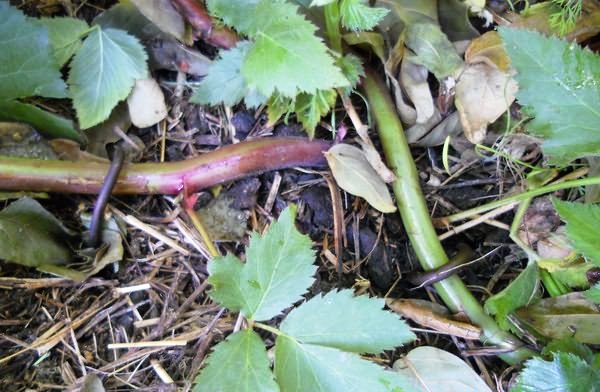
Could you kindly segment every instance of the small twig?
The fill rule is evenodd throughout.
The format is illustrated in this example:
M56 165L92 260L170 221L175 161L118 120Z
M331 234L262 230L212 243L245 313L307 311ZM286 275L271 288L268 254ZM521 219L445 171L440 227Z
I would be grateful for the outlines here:
M450 229L446 232L438 236L439 240L441 241L476 226L489 220L497 216L505 213L512 210L517 203L509 204L505 206L500 207L465 223Z
M117 144L115 148L111 163L103 184L95 204L90 224L89 234L87 242L87 246L93 248L97 248L99 245L101 237L101 231L104 219L104 213L109 199L125 160L125 155L123 149Z

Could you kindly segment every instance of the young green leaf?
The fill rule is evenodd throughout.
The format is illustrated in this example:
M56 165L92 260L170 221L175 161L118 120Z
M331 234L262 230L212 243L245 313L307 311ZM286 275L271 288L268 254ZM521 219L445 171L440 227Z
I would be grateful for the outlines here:
M327 160L334 177L339 186L346 191L356 196L363 197L372 206L378 210L385 213L395 212L396 208L393 202L389 191L384 181L371 165L365 156L364 152L358 148L347 144L337 144L328 150L325 154Z
M34 19L28 18L19 10L11 6L5 1L0 1L0 100L38 96L57 98L63 98L67 96L66 87L52 53L47 28Z
M322 116L326 115L334 105L337 97L336 91L332 89L328 90L318 90L313 94L302 93L296 97L294 111L296 112L298 120L300 121L310 138L314 137L315 129L319 122Z
M418 390L413 383L398 374L386 371L382 368L351 353L344 352L334 348L302 343L288 336L281 335L276 339L275 354L275 373L277 381L282 391L313 392L359 391L380 392L414 392Z
M86 38L72 61L68 80L74 105L79 119L80 127L85 130L107 119L111 111L119 102L127 97L137 79L147 78L148 72L146 61L147 57L145 50L136 38L121 30L109 29L104 30L97 26Z
M435 347L425 346L421 346L412 350L404 357L398 360L394 364L394 370L405 376L406 378L414 380L415 383L422 386L424 391L447 392L469 391L478 392L492 392L486 384L476 372L460 358L450 353Z
M596 265L600 267L600 249L598 246L597 234L600 229L600 205L565 202L554 198L553 203L562 220L566 222L567 235L575 249Z
M590 301L596 304L600 304L600 283L596 283L594 286L584 292L585 297Z
M324 43L315 35L316 27L299 14L297 6L284 2L273 2L269 0L263 0L256 5L254 14L244 16L252 20L252 24L247 30L247 34L254 39L254 44L247 55L246 59L242 68L242 72L249 86L256 87L264 96L270 96L276 91L287 97L294 97L302 92L313 93L320 89L325 90L349 85L348 81L336 66Z
M40 23L47 27L54 57L59 67L64 66L81 46L81 35L85 33L89 28L87 24L84 20L67 17L57 17L55 18L41 18Z
M339 5L342 24L345 28L353 31L370 30L377 26L382 19L388 14L389 10L383 8L371 7L363 2L362 0L341 0L340 5Z
M552 341L545 346L542 351L541 355L545 357L552 357L552 354L562 352L573 354L591 364L594 360L594 353L588 346L583 344L579 342L575 339L571 337L567 337L562 339Z
M535 118L527 124L532 133L542 136L544 140L543 148L552 163L559 165L567 164L574 159L590 155L598 155L600 150L600 134L598 126L600 122L600 57L592 52L577 45L554 37L546 37L536 32L502 27L498 29L504 42L513 66L518 72L515 78L519 84L518 102L532 109Z
M234 310L240 310L245 317L259 321L272 318L301 298L301 296L313 282L316 269L314 265L314 252L311 248L311 242L309 238L298 231L295 226L296 206L290 206L284 211L276 222L272 224L264 236L253 233L246 254L246 263L237 267L232 257L215 259L210 268L211 275L208 281L215 287L211 293L213 299Z
M361 60L356 56L352 54L348 54L344 56L339 58L336 63L346 78L350 82L350 86L346 89L352 88L353 90L358 84L360 78L364 76L364 69Z
M194 103L215 105L222 104L228 106L232 106L238 103L245 97L247 106L257 106L266 100L262 95L258 102L253 102L248 98L258 93L252 95L241 72L241 68L248 52L251 47L251 43L247 41L242 41L235 47L229 50L221 50L219 57L210 67L207 75L201 82L190 101Z
M510 392L533 392L548 391L581 392L597 392L600 385L600 371L593 368L580 358L572 354L566 353L556 353L551 362L536 358L530 360L525 363L525 368L520 374L516 385Z
M530 304L536 297L539 285L539 271L537 265L532 262L504 289L500 292L487 299L485 303L484 308L488 313L494 315L500 327L505 330L509 330L511 325L507 318L508 315L518 308Z
M254 392L258 391L271 392L278 392L279 388L274 380L266 350L260 336L250 329L246 329L231 335L224 341L215 346L214 350L207 360L207 364L195 381L194 392L220 392L225 391Z
M236 256L228 254L226 256L214 258L208 265L208 271L210 275L208 282L214 287L210 292L211 298L223 306L233 311L238 311L246 307L245 296L241 282L241 276L244 265Z
M458 55L455 48L437 24L431 23L415 23L408 25L406 33L406 46L415 52L416 56L412 58L413 62L423 65L440 80L450 76L456 76L463 65L463 61Z
M336 348L348 352L377 354L385 350L389 350L415 339L415 335L410 330L407 324L393 313L383 310L385 303L383 299L373 298L364 295L354 296L351 290L331 291L323 296L318 295L291 311L281 325L281 331L301 342Z

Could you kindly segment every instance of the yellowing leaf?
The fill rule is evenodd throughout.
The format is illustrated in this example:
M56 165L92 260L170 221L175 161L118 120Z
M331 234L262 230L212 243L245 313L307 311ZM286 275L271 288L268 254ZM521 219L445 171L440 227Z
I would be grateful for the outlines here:
M600 324L600 313L597 306L589 300L580 291L568 294L556 297L546 298L533 305L518 309L516 314L521 325L529 328L538 333L550 338L559 339L571 337L579 342L589 344L600 344L600 335L597 328Z
M339 186L346 191L356 196L362 197L372 206L378 210L385 213L395 212L396 208L393 202L389 191L385 183L369 163L361 149L347 144L337 144L328 150L325 155L334 177Z
M473 64L482 62L495 67L504 72L508 71L510 67L510 60L507 53L500 36L496 31L489 31L479 37L472 40L469 45L465 53L465 61L469 64Z
M460 115L460 119L467 139L475 144L482 142L486 135L487 125L499 118L509 107L514 100L518 88L516 82L507 74L485 63L469 65L461 75L457 83L455 102Z

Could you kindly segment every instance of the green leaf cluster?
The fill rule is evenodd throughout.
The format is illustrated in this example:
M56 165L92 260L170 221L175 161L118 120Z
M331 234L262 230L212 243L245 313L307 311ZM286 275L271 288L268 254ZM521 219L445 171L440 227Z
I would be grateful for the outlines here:
M98 25L91 27L81 20L67 17L34 19L28 17L5 1L0 1L0 118L28 122L55 137L65 137L77 140L83 140L69 121L44 111L32 105L20 102L19 99L35 96L72 99L82 129L89 128L105 120L118 102L126 98L133 87L136 80L146 78L148 73L145 51L137 39L122 30L112 29L103 29ZM60 69L69 63L68 89L61 77Z
M315 128L322 116L328 113L335 103L338 88L344 88L346 92L355 86L363 72L361 62L354 56L342 56L329 50L320 37L316 35L317 27L302 14L298 5L282 0L208 0L207 5L211 14L221 19L223 23L234 28L248 39L231 49L222 51L192 97L191 102L214 105L218 104L235 105L243 100L248 107L255 107L265 103L269 105L269 118L272 123L284 115L294 112L309 134L313 136ZM387 14L387 10L368 6L357 0L342 0L338 3L341 25L352 31L371 29ZM329 6L337 1L312 1L311 6Z
M531 132L544 138L543 149L552 164L564 165L575 159L582 157L600 155L600 56L573 43L553 37L546 37L536 32L505 27L498 28L513 66L517 71L516 79L519 85L517 96L519 103L527 107L534 118L527 124Z
M382 311L385 301L364 296L355 297L350 290L336 291L314 297L291 311L277 329L257 322L275 317L299 300L313 282L316 268L313 264L315 256L308 237L298 232L294 225L296 208L292 206L285 210L264 235L253 234L247 249L245 264L232 255L217 258L209 264L210 282L213 286L211 298L231 310L239 311L248 319L249 325L265 329L276 334L274 368L272 372L265 346L257 333L250 328L235 333L216 346L196 380L195 391L402 391L410 392L418 390L401 375L387 371L356 354L377 354L415 339L404 321L391 312Z

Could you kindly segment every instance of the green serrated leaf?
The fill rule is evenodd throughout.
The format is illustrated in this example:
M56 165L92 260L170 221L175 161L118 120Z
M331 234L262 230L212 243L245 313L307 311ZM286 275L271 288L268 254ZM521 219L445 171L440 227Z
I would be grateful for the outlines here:
M30 198L23 198L11 204L0 212L0 258L7 261L30 267L43 267L49 265L63 265L71 260L72 254L66 240L70 234L59 221L36 201Z
M66 87L52 53L47 28L34 19L28 18L19 10L11 6L5 1L0 1L0 99L10 99L37 96L56 98L63 98L67 96Z
M301 298L301 296L312 283L316 268L313 264L314 260L314 252L311 248L311 242L308 236L301 234L295 227L296 206L291 206L284 210L277 221L273 223L264 236L253 233L246 254L246 263L240 268L233 257L222 258L212 263L210 281L214 286L211 297L222 304L235 310L240 310L245 317L259 321L272 318Z
M240 284L241 274L244 264L236 257L232 255L227 255L223 257L216 257L208 265L208 271L210 275L208 282L214 287L210 292L211 298L225 307L233 311L238 311L244 307L245 301L245 295L241 290L242 288Z
M597 266L600 266L600 250L598 247L597 233L600 228L600 205L565 202L558 199L553 199L553 203L562 220L566 222L566 228L567 236L576 250L587 258Z
M276 392L280 390L274 380L266 350L260 336L249 328L231 335L224 341L215 346L214 350L207 360L207 364L195 381L194 392L223 392L227 391L246 392Z
M241 71L241 67L251 46L251 42L242 41L233 48L228 50L221 50L219 54L219 58L213 62L209 68L207 76L202 81L192 97L190 101L194 103L216 105L223 103L227 106L232 106L240 102L244 97L248 91L246 83Z
M81 46L81 36L89 28L86 22L80 19L65 17L58 17L54 18L41 18L40 21L48 30L54 57L59 67L64 66Z
M85 130L107 119L111 112L118 102L126 98L137 80L147 78L148 72L146 61L148 57L143 47L136 38L121 30L111 29L102 30L99 26L88 35L72 61L68 80L74 105L79 119L80 127Z
M536 263L532 262L504 289L500 292L487 299L485 303L484 308L488 313L494 315L500 327L505 330L510 330L511 324L506 317L518 308L530 304L536 297L539 285L539 271Z
M247 259L245 269L242 273L242 279L251 284L244 291L249 308L245 315L256 320L267 320L275 316L295 302L298 301L314 280L313 276L317 268L314 264L315 252L311 249L312 243L309 237L300 233L295 226L296 206L291 206L285 209L277 220L263 237L254 232L246 253Z
M458 72L463 67L463 61L458 55L455 48L437 24L431 23L415 23L408 26L406 33L406 46L415 52L416 56L410 58L412 61L424 66L440 80L450 76L456 77Z
M227 25L234 28L242 34L249 35L250 32L254 23L253 18L253 14L255 16L257 4L262 0L238 0L234 1L228 0L207 0L206 4L209 11L212 16L219 18Z
M383 309L385 300L377 298L370 298L364 295L354 296L351 290L331 291L324 296L318 295L291 311L279 328L286 334L295 338L301 342L336 348L348 352L377 354L385 350L389 350L415 339L415 335L410 330L407 324L396 315Z
M521 392L534 392L547 391L570 392L597 392L600 385L600 371L593 368L580 358L572 354L566 353L556 353L552 361L545 361L539 358L535 358L526 362L524 370L520 374L516 386L510 391Z
M276 93L271 96L267 102L267 115L268 121L267 126L274 126L279 119L283 116L286 116L286 120L287 122L287 117L294 109L295 103L293 99L285 97L277 93Z
M562 352L573 354L584 360L589 363L592 364L594 360L594 354L592 350L587 346L579 342L575 339L571 337L566 337L566 338L555 340L553 340L544 347L542 351L542 356L551 358L553 353L557 353Z
M354 89L357 85L360 80L360 78L364 76L364 69L361 60L357 56L350 54L344 56L339 58L336 63L346 78L350 83L350 88Z
M336 66L323 41L315 35L316 27L298 13L298 6L283 2L275 2L263 0L255 6L254 15L247 15L246 18L252 20L252 25L248 27L247 33L255 42L248 54L242 68L242 73L250 87L254 87L265 96L270 96L276 91L284 96L293 97L302 92L313 93L320 89L325 90L337 87L343 87L350 84Z
M342 25L346 28L353 31L370 30L377 26L382 19L388 14L389 10L383 8L371 7L360 0L342 0L339 6Z
M584 292L585 297L590 301L596 304L600 304L600 283L596 283L594 286Z
M546 37L536 32L509 28L499 28L499 32L504 42L513 66L517 71L516 79L519 84L518 102L530 108L535 118L527 124L531 132L544 138L543 149L553 164L564 165L577 158L590 155L600 155L600 57L592 52L577 45L554 37Z
M413 392L417 390L410 381L398 374L386 371L373 363L362 359L355 354L344 352L334 348L308 344L303 344L290 337L279 335L276 341L275 352L275 375L282 391L309 392L357 392L361 391L378 392Z
M314 94L309 94L303 93L297 96L295 102L295 111L298 119L301 123L309 136L312 140L314 136L315 129L321 118L327 114L335 104L337 96L336 90L332 89L330 90L319 90Z

